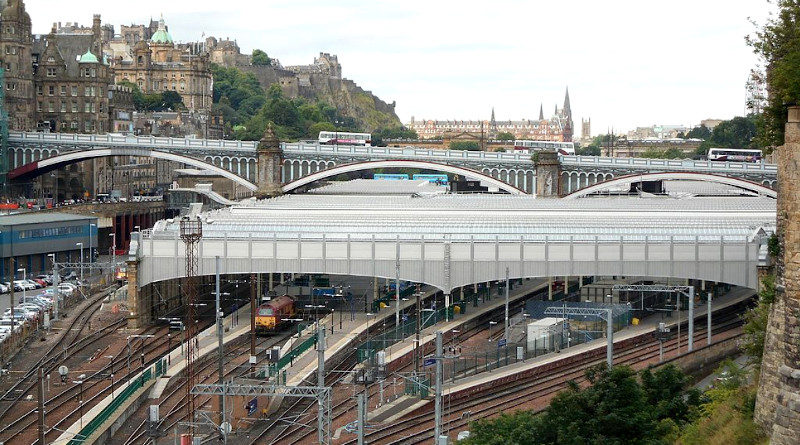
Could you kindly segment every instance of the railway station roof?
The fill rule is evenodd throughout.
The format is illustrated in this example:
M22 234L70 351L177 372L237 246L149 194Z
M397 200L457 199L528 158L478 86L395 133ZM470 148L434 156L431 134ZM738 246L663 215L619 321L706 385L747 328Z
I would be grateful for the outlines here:
M263 200L246 200L235 206L203 213L203 237L208 238L278 238L317 237L363 239L443 239L506 239L535 238L587 240L642 239L696 239L724 237L735 241L751 237L759 228L774 232L776 203L774 199L754 197L690 197L683 199L666 198L606 197L587 198L575 200L539 199L529 195L440 194L436 195L385 195L301 194ZM177 236L179 225L177 220L159 221L149 235L159 238L172 238Z
M442 194L447 192L447 187L430 183L428 180L386 180L364 179L356 179L349 181L335 181L323 186L310 190L306 193L314 195L400 195L425 194Z

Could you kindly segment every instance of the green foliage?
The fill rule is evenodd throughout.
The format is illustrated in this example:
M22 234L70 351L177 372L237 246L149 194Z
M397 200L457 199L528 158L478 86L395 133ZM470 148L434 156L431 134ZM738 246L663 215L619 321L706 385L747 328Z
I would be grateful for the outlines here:
M246 73L236 68L226 68L212 64L212 73L214 77L214 101L213 110L222 114L227 125L232 128L234 137L241 140L257 140L261 138L268 123L273 123L277 137L283 140L296 140L302 138L317 138L320 131L328 130L349 131L357 130L354 119L342 115L333 107L323 102L310 102L301 98L292 99L284 96L279 84L273 84L265 91L252 73Z
M255 66L271 66L271 60L265 52L259 49L255 49L252 54L251 63Z
M584 147L580 147L576 150L576 154L582 156L601 156L601 150L600 146L592 143Z
M800 103L800 83L797 78L800 70L800 4L797 0L776 0L778 14L774 15L752 36L747 36L747 42L762 59L765 64L766 72L767 103L759 120L759 142L765 146L775 146L782 145L784 141L784 127L787 117L789 106Z
M588 369L586 375L592 386L582 389L573 382L554 398L542 414L537 416L525 411L501 415L499 419L477 421L473 423L467 444L647 444L666 443L667 436L677 434L678 427L689 421L699 401L699 395L692 391L687 392L688 380L678 369L670 366L654 372L643 373L641 384L632 368L624 366L616 366L609 370L604 364Z
M640 157L646 158L661 159L683 159L687 157L680 149L673 147L666 150L662 150L651 148L641 153Z
M768 253L775 259L779 258L781 253L780 241L777 234L773 234L768 241Z
M449 143L449 149L452 150L480 151L480 144L476 141L460 141L454 140Z
M506 141L510 141L514 140L514 135L508 132L498 132L496 138L498 140Z
M133 91L132 95L135 109L138 111L170 111L185 109L181 95L175 91L169 90L162 92L164 93L145 94L139 89L138 85L128 81L124 81L119 84L131 88Z
M372 132L372 137L373 145L380 146L384 146L386 145L384 141L390 139L399 139L418 140L419 138L417 133L413 129L409 129L403 126L397 127L387 127L378 129Z
M725 360L717 370L721 378L715 382L715 387L704 393L704 402L700 407L700 415L691 423L686 426L679 437L674 442L680 445L723 445L734 444L741 445L766 444L767 440L762 431L753 421L753 415L755 404L756 386L752 384L745 384L748 378L747 372L730 360Z
M775 275L767 275L761 281L762 286L759 296L759 302L755 307L748 310L743 317L744 321L743 331L744 335L740 347L743 352L748 356L749 362L758 366L761 362L763 354L769 313L776 296L775 281Z
M701 139L705 140L710 138L712 133L710 129L704 125L693 128L688 132L684 135L684 138L689 139Z

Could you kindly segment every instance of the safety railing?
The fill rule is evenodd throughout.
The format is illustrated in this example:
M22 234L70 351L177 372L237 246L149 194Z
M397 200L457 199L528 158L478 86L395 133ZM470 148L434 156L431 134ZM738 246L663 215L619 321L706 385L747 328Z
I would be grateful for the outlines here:
M166 358L161 358L153 365L141 373L139 377L131 379L126 387L112 399L110 403L100 411L100 413L87 423L68 443L68 445L81 445L105 423L123 404L149 381L165 374L167 369L167 363Z

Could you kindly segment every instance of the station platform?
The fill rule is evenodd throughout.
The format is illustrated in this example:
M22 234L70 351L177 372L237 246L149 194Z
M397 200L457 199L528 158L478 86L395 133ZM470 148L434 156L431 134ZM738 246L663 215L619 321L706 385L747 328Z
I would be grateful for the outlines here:
M86 427L112 405L125 407L141 396L143 392L149 391L147 398L154 399L159 398L169 383L171 379L185 369L186 365L185 352L188 348L188 344L177 341L168 354L159 359L157 363L168 364L163 369L157 364L153 364L129 377L126 383L115 388L114 395L109 395L83 414L82 418L70 425L52 444L57 445L65 445L81 437L82 426ZM234 314L230 314L225 318L223 323L227 330L223 335L223 344L226 344L240 336L250 332L250 305L246 305ZM198 351L195 361L214 352L218 345L218 338L216 334L216 325L214 324L196 335ZM114 423L118 414L125 410L117 409L96 431L102 431L106 429L106 423ZM86 438L85 443L91 443L97 439L93 433ZM121 405L119 398L127 394L126 400ZM128 391L136 387L136 391ZM156 376L155 381L150 376ZM236 318L239 322L235 323Z
M393 304L374 313L350 312L333 313L319 320L319 325L326 330L325 339L326 343L325 358L326 362L335 355L351 345L359 336L367 332L370 328L395 317L396 309ZM312 348L299 355L286 370L286 385L293 386L301 385L308 378L316 372L318 362L316 349ZM314 334L316 325L310 325L301 332L299 337L291 339L282 349L282 355L293 347ZM415 305L416 299L400 300L400 308L401 312ZM421 300L427 299L433 295L439 290L427 287L423 287ZM341 316L341 325L339 321Z
M453 396L506 379L513 379L515 375L531 371L534 372L538 368L591 351L600 350L605 351L607 343L605 338L601 338L561 350L560 353L550 353L484 372L480 372L454 381L444 380L442 388L442 396ZM645 335L651 335L661 321L675 333L677 322L685 323L688 319L688 310L672 311L671 316L652 316L644 319L637 325L632 325L614 333L614 344ZM397 419L429 403L433 403L431 398L425 399L411 398L419 403L413 403L406 397L402 397L381 407L380 413L374 413L375 420L387 422ZM754 295L755 290L738 287L733 289L725 295L712 300L712 313L738 303ZM699 327L705 327L707 312L707 304L701 304L694 307L695 331ZM696 339L694 343L694 349L707 345L704 338L701 342ZM688 353L688 344L684 340L681 344L681 353ZM441 326L436 325L435 330L441 330ZM682 336L686 335L687 330L682 330Z

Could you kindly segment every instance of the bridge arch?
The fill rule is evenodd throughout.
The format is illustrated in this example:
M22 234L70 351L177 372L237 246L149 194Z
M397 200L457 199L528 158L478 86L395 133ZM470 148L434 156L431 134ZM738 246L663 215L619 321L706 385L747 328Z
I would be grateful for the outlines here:
M574 199L579 198L614 187L623 186L642 181L675 180L691 180L717 183L731 186L754 192L760 195L773 198L777 198L777 192L774 190L761 184L738 178L705 173L675 172L665 172L661 173L656 173L636 174L617 177L607 181L597 183L578 190L565 196L564 199Z
M65 153L45 159L28 163L8 172L8 178L12 180L19 177L37 176L61 166L99 157L120 156L141 156L187 164L199 168L211 171L235 182L253 191L257 190L257 185L229 171L199 159L189 157L172 153L163 152L157 150L130 148L107 148Z
M439 171L456 174L466 177L480 180L485 183L498 188L511 194L525 194L525 192L513 186L493 177L477 171L461 167L427 161L399 160L385 160L381 161L367 161L341 165L308 175L283 185L283 192L286 193L319 180L351 172L381 168L416 168Z

